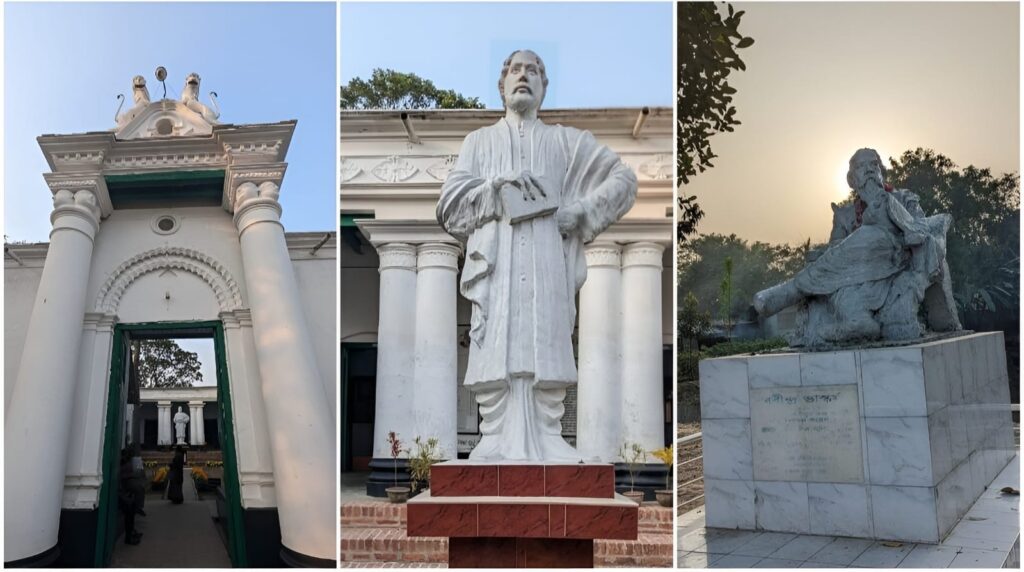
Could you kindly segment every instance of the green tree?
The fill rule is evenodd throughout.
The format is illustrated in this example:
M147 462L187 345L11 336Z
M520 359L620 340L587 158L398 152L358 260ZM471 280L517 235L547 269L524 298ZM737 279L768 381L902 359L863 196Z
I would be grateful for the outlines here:
M696 340L708 334L711 330L711 316L709 312L700 310L698 306L698 301L693 292L687 292L679 309L678 318L678 329L679 337L683 340Z
M970 166L960 168L949 158L930 149L917 148L903 153L899 158L891 159L887 179L895 188L907 188L919 195L922 208L927 214L948 213L953 216L953 223L947 235L947 260L950 268L954 294L961 312L972 311L1018 314L1020 302L1019 274L1020 236L1020 181L1017 172L994 176L989 169Z
M677 99L678 118L677 141L677 178L681 184L686 184L697 174L713 166L711 161L717 156L712 152L709 140L713 134L730 131L741 122L736 118L736 109L732 102L736 90L729 85L729 76L734 71L747 69L736 51L752 46L753 38L743 36L738 30L744 11L737 11L728 3L721 3L726 13L712 2L681 2L677 9L677 58L679 69Z
M453 90L438 89L431 81L413 74L378 68L374 69L368 81L356 77L340 89L341 109L481 109L485 106L475 97L466 97Z
M733 265L732 258L727 256L723 263L724 269L719 291L720 296L721 318L725 324L726 328L726 334L731 337L732 291Z
M704 216L704 212L696 201L696 196L685 197L681 196L677 198L679 211L676 226L677 234L676 238L678 243L683 243L689 236L694 234L698 223Z
M134 354L141 388L176 388L191 387L203 381L200 362L197 353L183 349L173 339L136 340Z
M753 295L760 290L778 283L793 276L804 266L806 255L812 246L809 241L799 246L777 245L760 242L750 243L734 235L708 234L687 241L679 247L679 260L678 283L680 292L691 291L699 302L700 310L722 316L723 322L728 315L729 321L743 318L750 307ZM727 259L731 259L732 265L728 305L723 305L722 270Z

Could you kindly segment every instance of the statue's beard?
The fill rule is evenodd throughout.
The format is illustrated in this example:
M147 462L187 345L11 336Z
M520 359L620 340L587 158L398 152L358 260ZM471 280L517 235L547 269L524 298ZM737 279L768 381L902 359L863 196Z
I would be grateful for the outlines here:
M509 108L520 114L524 114L533 109L536 109L539 105L536 99L530 94L518 93L514 93L508 98L507 103Z

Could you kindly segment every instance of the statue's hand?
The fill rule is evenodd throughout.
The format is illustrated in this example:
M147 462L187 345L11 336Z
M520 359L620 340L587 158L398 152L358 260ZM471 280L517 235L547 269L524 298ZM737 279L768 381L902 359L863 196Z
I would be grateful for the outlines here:
M579 202L574 202L558 209L555 215L559 230L562 236L568 236L578 229L582 221L585 213L582 206Z
M524 171L521 175L521 179L526 187L530 188L530 192L534 199L542 197L547 198L548 194L545 189L543 180L528 171Z

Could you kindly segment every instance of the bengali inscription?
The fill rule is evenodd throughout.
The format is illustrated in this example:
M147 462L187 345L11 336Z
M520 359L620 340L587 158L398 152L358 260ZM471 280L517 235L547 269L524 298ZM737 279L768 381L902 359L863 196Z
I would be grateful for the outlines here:
M755 480L798 481L852 483L863 482L863 454L857 385L836 385L807 387L779 387L750 390L753 472Z

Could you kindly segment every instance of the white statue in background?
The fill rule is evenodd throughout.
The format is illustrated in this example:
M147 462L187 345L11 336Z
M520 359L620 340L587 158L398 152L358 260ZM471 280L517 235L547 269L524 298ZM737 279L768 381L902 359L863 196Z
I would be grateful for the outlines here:
M146 86L146 81L144 77L140 75L135 75L132 81L133 99L134 104L131 108L123 113L119 112L115 114L115 120L118 127L122 126L128 123L138 115L144 108L150 104L150 95ZM123 99L123 95L119 95L117 99Z
M952 221L949 214L926 215L920 206L918 196L907 190L896 190L884 182L885 171L878 153L871 149L859 149L850 160L847 179L857 198L847 206L832 205L834 213L833 228L829 244L822 250L810 253L807 266L792 279L757 293L752 304L761 315L769 316L789 306L800 304L801 326L791 343L811 347L822 347L845 342L881 340L914 340L927 330L941 332L961 329L953 297L949 270L946 260L946 234ZM926 324L922 324L918 317L923 304Z
M591 133L557 125L546 125L536 118L548 85L544 64L535 53L525 50L515 52L504 62L498 85L507 113L496 124L473 131L466 137L457 162L443 185L437 211L438 222L452 235L466 242L466 258L459 291L472 303L469 361L465 381L480 405L482 438L469 457L475 460L516 460L581 461L577 452L560 435L566 389L578 381L571 337L575 322L575 296L587 277L583 246L630 210L637 194L636 176L612 151L597 142Z
M199 114L208 122L212 124L216 124L220 114L219 110L208 107L200 102L200 97L199 90L201 79L197 73L193 72L188 75L181 93L181 102L193 111ZM217 106L215 94L211 91L211 101L216 109Z
M190 416L184 412L182 407L180 405L177 412L172 419L175 427L176 441L176 445L186 445L187 430L186 427L190 420Z

